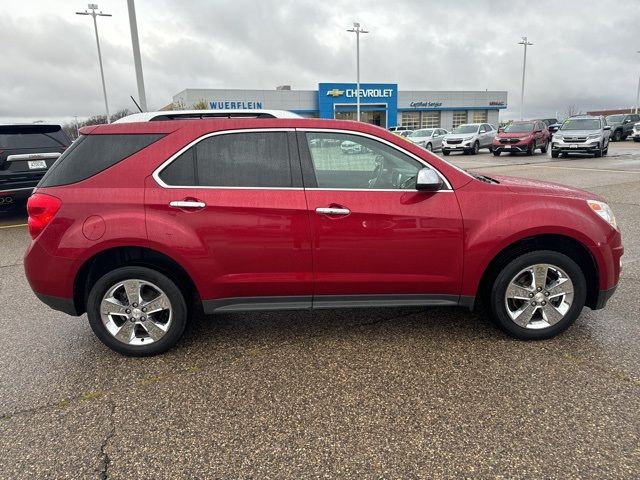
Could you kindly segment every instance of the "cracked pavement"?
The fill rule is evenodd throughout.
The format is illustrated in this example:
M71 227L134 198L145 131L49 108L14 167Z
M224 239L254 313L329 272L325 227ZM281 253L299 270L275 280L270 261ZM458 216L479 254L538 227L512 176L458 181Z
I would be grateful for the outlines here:
M154 358L126 358L107 350L94 336L84 316L77 319L49 309L35 298L24 277L21 260L28 236L24 227L24 211L0 214L0 478L102 479L297 478L640 478L640 380L638 295L640 282L640 143L612 144L609 159L493 156L484 154L474 157L451 155L448 159L464 168L550 180L582 187L607 197L619 220L626 249L621 284L606 309L594 312L586 308L574 326L562 336L543 342L521 342L510 339L478 314L447 308L361 309L334 311L224 314L196 319L177 349Z

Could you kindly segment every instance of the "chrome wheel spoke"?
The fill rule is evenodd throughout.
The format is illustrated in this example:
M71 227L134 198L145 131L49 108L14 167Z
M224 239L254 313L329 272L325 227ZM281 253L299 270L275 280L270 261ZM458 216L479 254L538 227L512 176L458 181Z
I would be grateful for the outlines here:
M126 280L123 284L129 304L130 305L139 304L141 300L140 292L141 288L141 283L137 280Z
M143 302L140 306L146 310L143 310L147 315L172 308L170 302L167 296L163 292L162 294L150 301L145 303Z
M130 343L134 337L135 333L135 324L130 321L125 321L117 330L114 335L119 341L126 343Z
M140 324L147 332L150 337L155 341L159 340L166 332L166 331L163 327L156 323L152 319L148 319L148 320Z
M507 298L518 299L529 300L532 295L533 291L530 289L523 287L512 282L507 289L506 294Z
M564 295L573 293L573 286L571 282L566 278L559 278L548 290L549 294L549 298L553 298Z
M515 323L522 327L526 327L530 322L533 315L537 308L538 307L531 305L528 301L519 309L513 313L513 319Z
M555 306L548 302L542 309L542 313L544 318L549 325L553 325L560 321L565 315L559 311Z
M121 304L119 301L112 297L109 297L102 300L101 305L101 310L102 314L107 315L115 315L126 316L128 315L126 311L129 308L126 306Z
M533 265L533 271L534 281L533 286L537 289L545 289L546 285L548 273L548 265Z

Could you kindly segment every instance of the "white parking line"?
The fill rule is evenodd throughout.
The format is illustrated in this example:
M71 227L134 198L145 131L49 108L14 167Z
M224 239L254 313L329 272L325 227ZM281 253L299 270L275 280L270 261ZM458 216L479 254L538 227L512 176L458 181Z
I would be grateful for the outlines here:
M618 173L627 174L636 174L640 175L640 171L626 170L599 169L594 168L574 167L567 167L554 165L536 164L529 164L525 166L531 167L546 168L552 168L574 170L588 171L597 172Z
M28 225L26 224L17 224L15 225L10 225L0 226L0 229L6 229L13 228L24 227Z

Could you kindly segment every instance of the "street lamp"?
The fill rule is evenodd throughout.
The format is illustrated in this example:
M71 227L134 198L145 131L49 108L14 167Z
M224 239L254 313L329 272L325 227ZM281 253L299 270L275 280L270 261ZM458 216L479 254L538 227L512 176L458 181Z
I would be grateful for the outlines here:
M145 95L144 81L141 60L139 43L136 17L134 0L127 0L128 6L132 44L135 70L136 74L138 92L138 96L142 110L147 112L146 93Z
M92 11L90 12L86 10L83 12L76 12L76 14L81 15L89 15L93 17L94 28L97 46L98 55L101 78L104 98L105 103L106 115L107 123L110 123L110 118L108 104L105 81L100 47L96 17L99 16L111 17L111 14L105 14L100 11L99 13L95 13L99 6L96 4L88 4L88 9Z
M361 121L360 114L360 57L359 40L360 34L365 34L370 32L361 28L360 24L356 22L353 23L353 28L346 31L356 33L356 58L357 70L356 93L356 117L357 121Z
M636 98L636 102L635 113L637 114L639 110L640 104L640 76L639 74L637 93ZM635 52L639 54L640 54L640 51Z
M521 98L521 120L523 120L524 100L524 92L525 78L526 64L527 46L534 45L528 41L527 37L522 37L522 41L517 44L524 45L524 51L523 70L522 75Z

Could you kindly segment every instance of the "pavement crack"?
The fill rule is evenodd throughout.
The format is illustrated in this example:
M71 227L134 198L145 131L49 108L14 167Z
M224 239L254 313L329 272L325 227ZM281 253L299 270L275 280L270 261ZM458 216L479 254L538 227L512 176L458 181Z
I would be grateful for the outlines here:
M115 420L114 420L116 404L112 399L109 399L110 408L110 412L109 416L111 428L103 440L100 446L100 453L101 457L100 461L99 478L101 480L106 480L109 478L108 473L108 469L110 465L111 460L106 450L110 440L114 437L115 433Z

